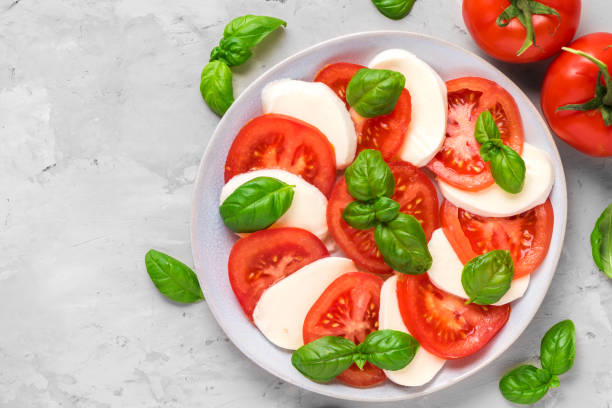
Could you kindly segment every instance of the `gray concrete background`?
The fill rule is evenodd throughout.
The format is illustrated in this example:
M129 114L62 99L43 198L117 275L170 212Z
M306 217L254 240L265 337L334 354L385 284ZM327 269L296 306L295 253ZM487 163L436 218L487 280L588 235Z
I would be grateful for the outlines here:
M0 407L269 407L340 408L372 406L328 399L285 384L251 363L228 341L203 303L184 307L170 303L157 293L145 272L142 256L151 247L158 248L192 264L189 239L190 204L197 165L218 119L201 101L198 88L200 72L226 21L246 13L273 15L288 20L288 30L271 35L247 64L234 70L236 94L271 65L308 46L338 35L374 29L398 29L434 35L479 52L464 29L457 0L418 0L411 15L401 21L388 20L376 12L369 0L172 0L0 0ZM612 403L612 282L597 271L592 262L588 237L596 217L612 199L612 160L587 158L559 142L569 189L569 221L563 255L555 279L533 323L503 357L467 381L423 400L385 405L397 407L444 407L507 406L496 388L499 377L510 366L537 357L541 335L555 322L570 317L577 324L578 356L573 370L561 378L561 387L549 393L538 407L610 407ZM586 0L579 33L611 30L609 0ZM523 67L496 63L539 103L538 91L546 63Z

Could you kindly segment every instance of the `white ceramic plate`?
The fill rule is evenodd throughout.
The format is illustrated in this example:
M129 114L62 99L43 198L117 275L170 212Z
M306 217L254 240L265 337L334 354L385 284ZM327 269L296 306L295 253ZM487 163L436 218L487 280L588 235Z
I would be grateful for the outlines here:
M547 126L530 100L513 82L493 66L479 57L459 47L431 37L407 32L380 31L353 34L325 41L296 54L273 67L251 84L239 97L221 120L210 141L201 163L194 198L192 220L192 249L196 268L209 308L227 335L246 356L263 368L283 380L308 390L336 398L364 401L397 401L423 396L445 388L470 376L494 360L518 338L531 321L543 300L555 271L562 247L566 224L567 196L564 174L559 155ZM555 217L553 238L548 255L543 263L533 275L527 294L512 305L513 309L508 323L484 349L466 358L448 362L440 373L427 385L420 387L403 387L387 382L383 385L368 389L355 389L336 382L328 384L318 384L307 379L294 369L290 362L291 354L274 346L248 321L233 294L227 275L227 261L230 250L236 238L224 225L218 213L218 199L224 180L224 162L234 137L247 121L261 114L260 92L269 81L284 78L311 80L319 69L326 64L341 61L365 64L377 53L388 48L403 48L412 52L435 68L444 80L465 76L480 76L495 81L511 93L519 106L525 131L526 141L547 151L552 158L555 170L555 183L551 196Z

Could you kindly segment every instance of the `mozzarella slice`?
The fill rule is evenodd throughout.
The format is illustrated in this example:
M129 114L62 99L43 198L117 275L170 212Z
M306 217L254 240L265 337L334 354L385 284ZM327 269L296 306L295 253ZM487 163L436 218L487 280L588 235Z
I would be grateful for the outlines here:
M277 169L264 169L249 172L237 175L230 179L222 189L220 197L220 203L223 203L227 197L243 184L248 181L258 177L270 177L275 178L290 185L295 185L293 201L290 207L284 215L268 228L289 227L295 227L307 230L323 240L327 239L328 231L326 217L327 199L318 189L298 176L283 170ZM249 234L238 234L244 236Z
M432 266L428 272L428 275L431 281L435 286L444 291L465 299L469 298L464 289L461 282L461 277L464 265L461 262L444 233L442 229L438 229L433 232L432 237L428 244L429 249L433 259ZM529 275L513 280L510 288L498 302L493 305L502 305L513 301L523 296L527 289L530 279Z
M400 370L394 371L389 371L385 370L385 374L394 383L405 386L420 386L430 381L444 365L446 360L436 356L427 351L422 347L419 348L413 359L407 366ZM403 322L399 308L396 291L397 281L397 276L392 276L386 280L382 287L381 292L379 315L379 325L380 329L389 329L410 333Z
M404 143L399 154L401 159L419 167L426 166L442 147L445 137L447 114L447 93L445 84L434 69L410 52L400 49L389 49L378 54L369 64L369 68L394 70L401 73L406 77L405 88L410 92L412 109L411 120Z
M309 123L319 129L328 139L334 148L336 156L336 165L339 170L348 166L353 160L356 154L357 138L353 123L344 103L327 85L317 82L310 82L288 79L282 79L270 83L262 90L262 107L264 113L272 113L288 115Z
M314 261L283 279L269 288L263 293L254 310L253 317L254 323L269 341L282 348L294 350L303 345L302 331L305 318L311 307L331 283L344 273L358 271L351 259L336 257L328 257Z
M508 193L495 184L483 190L474 192L461 190L438 179L440 190L444 197L456 206L478 215L489 217L507 217L520 214L544 203L550 194L554 181L554 172L551 157L544 151L525 142L522 157L526 166L526 172L523 190L517 194Z

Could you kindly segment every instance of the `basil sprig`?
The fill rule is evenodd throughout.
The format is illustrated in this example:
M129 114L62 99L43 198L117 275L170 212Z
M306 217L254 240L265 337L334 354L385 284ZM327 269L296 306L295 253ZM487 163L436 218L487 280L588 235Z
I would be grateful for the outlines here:
M522 191L524 184L526 169L525 163L520 155L510 147L502 143L499 129L490 111L481 112L476 123L474 137L481 145L480 153L482 158L485 162L491 162L491 173L496 183L504 190L512 194L516 194Z
M468 303L475 303L481 305L487 305L492 304L500 300L509 289L511 285L514 273L514 265L512 257L509 251L505 250L494 250L471 259L464 267L461 278L462 285L469 298Z
M389 70L363 68L358 71L349 82L346 91L346 98L349 105L360 115L367 118L390 114L394 109L400 96L405 84L405 78L401 73Z
M152 249L145 254L145 263L148 274L155 285L160 292L173 301L184 303L193 303L204 299L197 277L193 270L178 260L170 256Z
M225 199L219 208L221 216L226 226L233 231L239 233L245 233L252 232L267 228L279 219L290 207L293 199L295 186L289 185L277 179L269 177L258 177L244 183Z
M359 346L340 336L325 336L303 346L294 352L291 360L293 365L298 371L311 380L322 382L330 381L347 369L354 363L362 370L367 361L381 369L395 371L403 368L411 362L419 348L419 344L413 337L406 333L392 330L381 330L370 333Z
M592 232L591 237L592 254L594 261L598 268L610 278L612 278L612 204L610 204L602 213L598 219Z
M521 404L532 404L538 401L547 393L549 389L558 387L560 383L558 376L568 371L573 365L576 349L575 329L572 320L565 320L556 324L548 330L542 339L540 357L542 368L538 368L532 365L522 365L510 371L500 379L499 388L503 396L509 401Z
M415 0L372 0L372 2L380 12L382 14L388 18L398 20L403 18L409 14L413 7Z

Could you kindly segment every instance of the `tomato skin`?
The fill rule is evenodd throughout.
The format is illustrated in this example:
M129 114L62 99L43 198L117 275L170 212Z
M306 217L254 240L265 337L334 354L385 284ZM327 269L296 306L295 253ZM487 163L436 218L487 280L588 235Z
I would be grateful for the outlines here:
M612 126L605 126L600 110L590 111L556 111L559 107L569 104L579 104L589 101L594 97L597 80L598 69L596 65L584 57L565 52L557 57L549 67L544 79L541 94L541 106L544 114L550 126L555 134L564 141L576 149L588 155L599 157L612 157ZM587 34L573 42L568 47L583 51L606 63L610 71L612 71L612 48L605 48L612 45L612 33L601 33Z
M498 27L496 21L501 12L511 4L508 0L463 0L463 18L469 32L479 47L493 57L503 61L514 63L526 63L538 61L551 57L572 40L576 32L580 20L581 10L581 0L541 0L539 2L557 10L561 17L560 24L557 17L553 15L533 15L532 17L537 47L532 46L519 56L515 55L521 48L526 36L526 28L514 17L506 27Z
M314 82L320 82L324 83L334 91L339 98L343 100L348 110L350 107L346 100L346 89L353 76L361 69L366 68L365 66L351 63L341 62L326 65L317 73L314 79Z
M322 241L310 232L299 228L276 228L278 229L263 230L255 232L235 243L230 253L228 263L228 273L230 283L238 301L249 319L253 321L253 312L258 301L265 289L301 268L318 259L329 256L329 253Z

